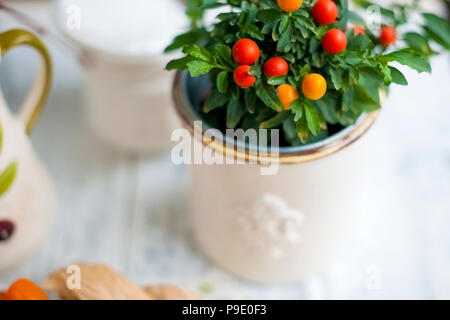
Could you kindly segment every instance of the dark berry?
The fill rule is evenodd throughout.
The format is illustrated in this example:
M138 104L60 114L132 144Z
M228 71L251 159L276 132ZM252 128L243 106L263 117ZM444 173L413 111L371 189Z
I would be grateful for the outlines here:
M5 220L1 220L0 223L0 241L4 241L9 239L12 235L14 232L14 230L15 228L13 223L9 221Z

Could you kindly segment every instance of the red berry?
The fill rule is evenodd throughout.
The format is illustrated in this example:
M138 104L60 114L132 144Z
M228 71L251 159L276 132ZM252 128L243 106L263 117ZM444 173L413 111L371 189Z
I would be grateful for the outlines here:
M234 75L234 79L237 85L243 88L247 88L252 86L255 83L256 79L254 76L249 73L250 67L249 65L241 65L235 70Z
M353 29L354 35L356 36L360 34L365 34L365 31L363 27L359 26L355 26Z
M259 49L257 44L253 40L247 39L240 39L233 47L233 54L234 60L238 63L242 65L252 65L258 60L259 56Z
M278 57L273 57L266 61L266 62L263 66L263 71L268 77L272 77L285 75L287 74L289 70L289 66L287 62L282 58Z
M345 34L340 30L336 29L333 29L328 31L322 39L322 45L325 51L331 54L337 54L345 50L347 43L347 39Z
M313 7L311 13L313 18L316 22L317 23L323 25L328 25L335 22L337 18L338 14L338 9L336 4L331 0L318 0L314 6Z
M395 43L396 39L396 32L394 28L389 26L386 26L382 28L379 38L379 43L386 47L387 47Z

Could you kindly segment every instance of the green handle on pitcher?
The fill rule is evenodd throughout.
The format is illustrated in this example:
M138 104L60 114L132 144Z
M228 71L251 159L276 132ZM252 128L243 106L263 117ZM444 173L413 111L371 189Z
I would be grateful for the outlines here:
M35 49L40 53L41 59L41 66L35 81L28 94L24 102L19 115L20 119L24 122L26 133L30 134L41 113L49 94L52 81L52 62L48 51L44 44L39 39L39 38L30 32L25 30L11 30L0 34L0 42L1 58L10 50L19 46L29 46Z

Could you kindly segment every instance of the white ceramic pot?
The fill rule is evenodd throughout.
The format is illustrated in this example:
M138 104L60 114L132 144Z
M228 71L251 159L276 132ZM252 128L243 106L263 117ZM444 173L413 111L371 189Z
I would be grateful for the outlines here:
M31 33L21 30L11 30L0 35L0 46L2 50L2 56L11 49L20 45L32 46L41 54L42 65L35 84L32 88L18 117L10 113L0 92L0 120L2 141L0 151L0 272L21 262L39 248L49 232L54 215L56 199L53 184L49 176L33 151L28 135L33 127L44 105L50 89L52 75L50 58L43 44Z
M154 153L169 149L171 132L177 127L177 118L171 106L170 92L173 75L163 69L171 57L163 54L164 47L169 44L173 37L184 27L185 19L181 3L173 0L156 2L144 0L123 1L111 0L59 0L56 12L58 25L63 33L83 54L83 68L85 96L85 109L88 122L94 133L103 141L118 151L128 154L143 154ZM172 20L170 24L165 23L169 14Z
M190 215L194 236L199 247L211 260L224 269L245 279L263 283L284 283L298 281L324 269L339 257L340 250L344 247L360 208L358 204L362 176L361 165L364 160L365 142L357 141L369 128L377 117L377 112L360 118L356 124L320 142L300 147L280 148L279 172L274 175L261 175L261 166L257 164L233 165L191 165L191 176ZM199 120L197 111L198 97L204 89L200 81L191 79L185 74L178 74L174 87L174 97L177 110L185 125L190 131L195 133L194 120ZM203 143L222 153L226 150L221 145L203 136ZM232 152L238 158L245 159L249 154Z

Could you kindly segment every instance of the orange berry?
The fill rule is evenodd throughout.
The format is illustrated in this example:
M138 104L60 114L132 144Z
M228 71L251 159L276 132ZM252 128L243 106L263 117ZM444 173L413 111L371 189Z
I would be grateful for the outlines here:
M3 298L5 300L48 300L48 298L44 291L41 288L31 281L27 279L19 279L12 284L5 294Z
M302 87L303 92L306 97L311 100L318 100L322 98L325 94L327 89L327 83L325 79L322 75L314 73L309 75L303 80Z
M299 95L296 89L290 85L286 84L282 84L284 85L280 85L277 89L277 92L284 109L288 110L293 102L299 98Z
M302 3L303 0L278 0L278 4L281 9L286 12L292 12L297 10L301 7Z

